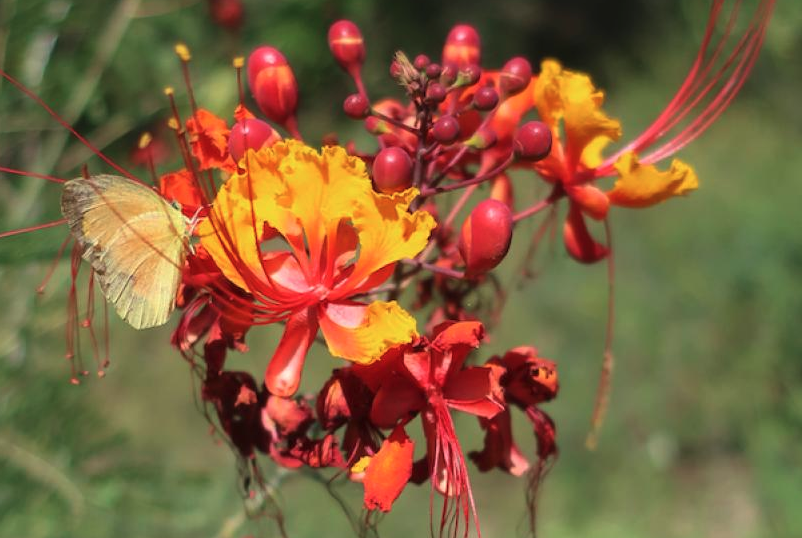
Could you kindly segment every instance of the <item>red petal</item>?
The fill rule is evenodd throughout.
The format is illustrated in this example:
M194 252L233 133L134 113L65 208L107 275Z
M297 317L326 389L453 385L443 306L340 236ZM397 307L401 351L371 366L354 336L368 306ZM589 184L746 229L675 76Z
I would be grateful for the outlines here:
M159 184L159 190L163 197L168 200L178 202L181 206L182 212L188 217L193 217L198 209L204 204L204 197L192 173L185 169L174 172L168 173L160 177Z
M365 488L364 505L369 510L378 509L384 512L390 512L393 503L398 497L408 482L412 472L412 464L414 448L414 443L406 434L402 426L398 426L383 443L379 451L372 459L366 471L363 483Z
M447 403L450 407L485 418L491 418L505 409L504 407L498 380L493 378L491 368L483 367L472 367L460 371L449 377L448 382L443 392Z
M290 397L297 391L305 358L318 329L318 322L314 308L309 308L296 313L288 319L284 333L267 368L265 376L265 384L269 391L277 396Z
M512 438L510 411L506 410L490 420L480 420L480 424L485 431L484 447L481 452L471 452L469 456L481 471L486 472L496 467L503 469L515 476L521 476L529 469L530 464L520 451Z
M605 246L598 243L592 238L588 230L582 214L581 210L577 204L571 203L569 213L564 226L564 240L567 251L573 258L580 262L589 264L597 262L605 258L609 251Z
M420 389L403 377L393 376L381 386L374 399L370 413L370 421L376 426L382 428L389 428L395 426L399 420L421 409L426 402Z

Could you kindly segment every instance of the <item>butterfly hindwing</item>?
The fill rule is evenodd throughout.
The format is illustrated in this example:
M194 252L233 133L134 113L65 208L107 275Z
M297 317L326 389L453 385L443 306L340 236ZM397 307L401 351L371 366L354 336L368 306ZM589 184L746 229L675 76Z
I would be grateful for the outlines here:
M105 296L115 307L118 314L134 328L141 329L157 326L165 323L173 309L187 247L186 223L183 215L148 187L120 176L98 175L74 180L65 183L61 204L63 213L74 236L83 250L83 256L92 266Z

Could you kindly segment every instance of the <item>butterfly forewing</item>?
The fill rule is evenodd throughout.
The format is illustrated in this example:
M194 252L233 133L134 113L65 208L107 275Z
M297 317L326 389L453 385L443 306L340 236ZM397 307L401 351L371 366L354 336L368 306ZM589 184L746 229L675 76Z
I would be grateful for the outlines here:
M181 213L148 187L120 176L98 175L66 182L62 196L62 211L74 236L83 249L83 257L92 264L104 294L124 320L137 329L158 326L166 322L173 308L185 256L188 248L185 218Z

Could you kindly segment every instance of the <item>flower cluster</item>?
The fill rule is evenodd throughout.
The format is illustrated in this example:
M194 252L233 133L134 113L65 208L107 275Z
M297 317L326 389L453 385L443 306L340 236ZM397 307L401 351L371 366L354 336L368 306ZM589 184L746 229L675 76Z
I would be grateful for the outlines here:
M344 99L343 110L376 138L375 149L329 140L320 150L305 144L297 119L298 83L284 54L264 45L234 63L239 80L244 68L250 93L264 120L249 109L241 80L239 102L228 121L196 105L189 82L190 51L181 44L176 49L188 84L191 112L183 119L170 88L166 90L174 116L170 120L185 166L158 178L159 194L178 205L191 222L192 248L188 252L175 302L182 312L171 342L201 378L201 397L215 412L220 431L253 470L259 452L284 468L330 467L363 486L365 510L387 512L408 483L426 483L444 498L439 523L440 534L480 527L469 478L468 459L482 472L498 468L516 476L528 475L531 511L537 487L557 451L555 423L539 406L558 396L557 366L530 347L514 347L501 356L485 357L477 351L502 310L504 291L491 272L506 258L517 223L546 211L548 216L532 241L538 242L555 220L561 199L566 201L562 240L569 256L585 264L611 259L608 219L613 206L642 209L697 189L698 180L692 168L680 160L658 166L701 133L725 108L744 81L758 53L774 1L762 0L733 51L725 53L735 18L730 16L720 39L715 37L724 1L714 0L704 40L692 70L669 105L644 132L605 157L607 146L622 139L622 125L603 110L604 95L586 74L570 71L555 60L544 60L536 73L526 58L514 57L497 70L482 68L480 36L471 25L457 25L447 36L440 60L397 52L388 71L404 92L404 99L371 97L360 75L367 51L358 27L345 19L332 24L327 38L333 57L354 82L355 92ZM230 351L245 351L246 334L258 325L283 324L283 334L266 359L264 379L256 379L228 357ZM309 348L319 339L339 362L322 387L300 393ZM466 454L454 424L454 411L475 416L485 443ZM530 423L538 446L534 455L524 455L514 440L512 416L516 407ZM525 207L517 207L512 179L547 184L547 196ZM607 376L603 374L594 424L598 426L606 397ZM145 139L136 155L152 167L154 153ZM588 225L603 221L607 239L598 241ZM408 431L419 425L426 445L418 448ZM609 375L611 354L607 351L604 372Z

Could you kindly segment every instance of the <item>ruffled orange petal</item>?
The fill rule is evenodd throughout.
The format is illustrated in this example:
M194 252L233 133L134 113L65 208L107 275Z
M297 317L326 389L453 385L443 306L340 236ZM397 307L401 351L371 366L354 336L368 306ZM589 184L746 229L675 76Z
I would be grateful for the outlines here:
M414 443L407 435L402 427L398 426L383 443L379 451L371 458L366 470L363 482L365 490L364 501L365 508L369 510L378 509L384 512L390 512L393 503L401 493L411 477L412 471L414 448Z
M237 167L228 151L228 140L230 131L225 121L204 109L199 109L186 122L193 155L199 160L201 170L213 168L221 168L232 173Z
M160 177L159 182L159 193L168 200L177 202L181 207L182 212L188 217L193 217L198 209L204 204L204 197L198 186L192 173L185 169L165 174Z
M375 301L369 305L350 302L327 303L320 306L319 311L320 326L331 354L360 364L369 364L376 361L391 347L409 342L417 336L415 319L395 302Z
M616 169L620 175L613 188L608 194L610 201L616 205L633 208L644 208L661 202L671 197L686 194L698 187L698 179L693 169L682 161L676 159L672 161L670 169L666 171L659 171L655 166L641 164L634 153L628 152L621 156L615 164Z

